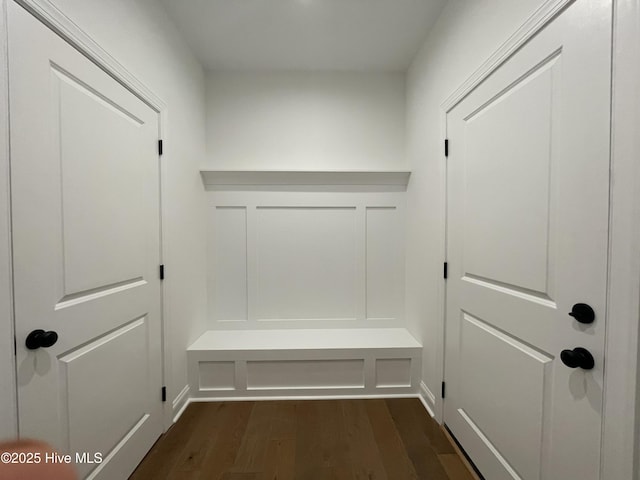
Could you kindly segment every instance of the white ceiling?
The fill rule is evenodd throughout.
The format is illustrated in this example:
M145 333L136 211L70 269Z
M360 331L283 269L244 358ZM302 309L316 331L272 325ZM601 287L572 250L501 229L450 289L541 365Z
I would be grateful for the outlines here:
M356 71L402 71L407 68L447 0L160 0L205 68L209 70L323 70Z

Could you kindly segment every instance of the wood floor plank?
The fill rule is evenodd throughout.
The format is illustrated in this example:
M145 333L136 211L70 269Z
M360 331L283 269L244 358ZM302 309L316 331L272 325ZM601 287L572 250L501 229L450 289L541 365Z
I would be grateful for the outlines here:
M216 439L212 444L207 454L203 460L202 465L197 478L211 480L217 480L222 478L223 474L229 472L235 461L246 430L249 419L255 402L229 402L223 412L221 425Z
M473 479L474 480L482 480L480 476L476 472L474 468L466 457L464 453L446 428L445 426L439 426L443 434L450 442L455 452Z
M179 422L160 439L131 477L135 480L161 479L180 480L403 480L476 480L437 423L430 418L418 400L414 399L363 400L193 403L187 408Z
M438 456L439 460L448 476L449 480L475 480L458 455L454 453L449 454L439 454Z
M270 435L272 439L291 439L296 437L296 409L300 402L296 401L280 401L275 403L277 405L272 424L271 435Z
M445 437L439 424L432 419L420 401L419 400L411 404L416 415L416 420L427 437L431 446L436 453L440 454L455 453L450 441Z
M415 399L387 399L386 403L404 445L407 453L413 464L419 478L428 478L431 480L448 480L447 474L439 460L436 452L432 449L427 436L422 429L419 422L421 415L414 408L414 404L419 401Z
M353 474L349 462L348 445L341 414L336 401L308 401L300 404L297 410L297 422L295 476L298 479L321 479L328 478L340 480L353 480Z
M221 407L222 403L193 403L185 410L179 422L172 427L151 450L145 459L130 478L137 480L145 480L151 478L160 480L185 476L177 473L182 465L186 471L194 471L187 465L196 463L202 452L207 447L207 443L215 434L215 424L219 416L216 411Z
M271 438L267 448L267 453L262 480L293 480L296 478L295 473L296 446L296 440L294 436L289 438Z
M264 402L256 402L252 410L245 433L242 439L236 459L232 468L232 472L242 472L261 471L265 463L267 451L274 417L277 410L277 403L266 401Z
M351 455L351 460L353 473L355 480L387 480L388 478L383 464L380 457L380 452L374 437L373 430L368 417L364 403L357 400L346 400L340 402Z
M130 477L131 480L143 480L152 478L161 480L167 478L167 473L174 466L181 451L181 447L185 445L190 437L194 424L196 423L200 413L195 404L188 407L183 414L179 422L172 426L156 443Z
M298 401L283 401L281 402L276 402L276 408L272 420L263 475L263 480L295 480L296 447L296 438L297 422L296 423Z
M315 401L311 401L301 403L296 411L296 425L297 423L295 462L295 478L305 478L313 471L322 467L322 457L320 453L320 421L318 413L319 402Z
M200 405L193 405L199 410L198 421L191 429L191 433L186 442L182 445L181 452L173 468L168 471L169 475L167 478L194 478L201 469L203 461L217 437L224 417L224 411L228 408L224 403L218 402L216 403L203 403Z
M227 472L222 475L221 480L260 480L262 473L245 473Z
M322 401L319 406L319 410L321 430L320 431L324 466L333 467L335 475L339 478L352 478L350 451L344 419L340 403L336 401Z
M392 419L384 400L368 400L366 403L366 408L369 419L372 426L374 437L378 446L381 460L385 468L386 473L389 479L396 479L413 480L419 478L411 461L408 456L401 438Z

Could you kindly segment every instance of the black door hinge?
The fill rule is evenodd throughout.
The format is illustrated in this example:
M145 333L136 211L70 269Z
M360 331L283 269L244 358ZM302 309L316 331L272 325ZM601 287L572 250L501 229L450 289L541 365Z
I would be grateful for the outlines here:
M158 140L158 153L160 156L163 155L163 140Z
M445 384L444 380L441 384L441 398L444 399L445 397Z
M17 339L15 335L14 338L14 356L17 356Z
M160 280L164 280L165 278L165 266L160 264L159 269Z
M162 402L166 402L167 395L166 394L166 386L163 386L161 390L161 394Z
M449 141L450 140L446 139L444 141L444 147L445 157L448 157L449 155Z
M446 279L448 278L448 262L444 262L443 269L443 278Z

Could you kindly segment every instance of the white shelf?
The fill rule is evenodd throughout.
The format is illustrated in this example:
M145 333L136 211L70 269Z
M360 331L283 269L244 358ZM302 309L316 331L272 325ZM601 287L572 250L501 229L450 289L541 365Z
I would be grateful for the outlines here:
M202 169L200 171L204 184L208 186L233 185L347 185L407 186L411 171L305 171L245 170L214 170Z
M336 350L345 349L349 350L370 349L422 349L420 344L405 328L367 328L365 329L312 329L268 330L239 330L233 331L217 330L207 331L188 348L188 352L217 351L243 351L250 350L254 351L319 350Z

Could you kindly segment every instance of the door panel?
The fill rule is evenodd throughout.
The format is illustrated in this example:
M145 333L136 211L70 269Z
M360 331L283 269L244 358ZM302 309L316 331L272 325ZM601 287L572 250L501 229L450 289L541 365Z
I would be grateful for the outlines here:
M499 452L510 462L523 478L540 478L541 441L543 426L543 407L549 379L551 357L510 336L478 318L463 312L461 324L460 397L474 400L464 403L465 421L482 430ZM500 422L495 421L496 410L500 416ZM518 432L514 442L513 432ZM526 383L521 382L526 377Z
M146 406L147 402L145 349L139 347L147 342L147 317L142 317L120 327L115 331L93 340L84 346L60 357L60 381L66 387L62 393L61 406L63 411L70 412L68 422L64 422L67 428L68 443L72 452L107 452L136 427L139 422L147 417ZM118 392L118 402L113 402L112 392ZM90 394L91 409L87 408L88 391Z
M160 264L158 114L14 2L8 3L14 282L17 350L19 418L20 436L44 439L66 453L103 456L103 463L79 462L76 466L81 476L93 478L126 478L162 432L161 410L160 291L158 268ZM52 347L28 350L24 343L29 332L38 329L57 331L59 339Z
M611 1L574 2L447 113L447 132L450 144L448 163L448 258L450 275L447 285L445 422L487 479L598 479L599 471L607 272ZM595 358L594 370L570 369L560 361L560 351L580 346L589 350ZM596 312L595 324L581 325L568 315L574 303L589 303Z
M520 79L465 118L466 168L465 211L463 243L464 270L467 276L501 284L510 289L537 294L548 298L548 248L550 217L550 192L552 103L554 67L558 68L557 56ZM504 132L497 138L497 132Z
M63 233L64 283L66 297L142 278L144 272L145 228L144 214L146 210L144 185L146 172L143 163L129 160L133 158L144 158L144 149L150 145L136 140L145 127L144 122L119 104L62 73L54 66L54 100L58 105L60 146Z

